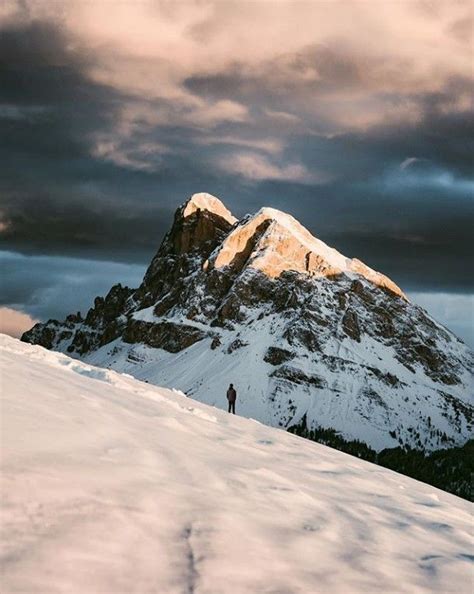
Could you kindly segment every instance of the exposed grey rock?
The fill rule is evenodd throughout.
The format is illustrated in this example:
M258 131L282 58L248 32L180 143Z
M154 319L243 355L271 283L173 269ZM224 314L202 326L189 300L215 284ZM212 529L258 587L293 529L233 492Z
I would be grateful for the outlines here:
M286 349L281 348L277 347L269 347L264 357L264 361L265 361L273 365L279 365L288 361L294 358L294 353Z
M173 353L176 353L205 338L208 334L192 326L187 326L183 324L177 324L169 322L152 323L139 320L130 320L127 325L123 334L123 340L127 343L143 343L155 348L160 348Z
M323 378L316 375L309 375L297 368L287 365L283 365L270 374L274 377L281 378L297 384L303 384L315 386L317 388L323 388L327 387L327 381Z

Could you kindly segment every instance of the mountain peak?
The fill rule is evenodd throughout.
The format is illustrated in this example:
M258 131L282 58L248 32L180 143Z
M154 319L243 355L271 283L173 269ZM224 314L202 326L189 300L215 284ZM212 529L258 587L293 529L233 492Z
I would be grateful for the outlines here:
M276 278L283 272L290 270L316 277L333 277L344 274L352 278L361 277L405 299L406 297L400 288L386 276L372 269L357 259L348 258L312 235L304 226L288 213L269 207L263 207L256 214L247 217L234 227L213 256L212 263L214 268L222 268L226 266L246 266L260 271L272 278Z
M233 225L237 220L232 214L218 198L208 193L200 192L192 195L181 207L183 218L187 218L197 211L207 211L221 217Z
M470 402L471 358L468 348L408 300L394 283L356 259L347 258L320 240L290 215L267 206L237 222L220 200L208 194L195 194L177 210L172 225L137 290L116 287L104 298L97 298L86 316L68 316L64 322L53 321L38 325L23 335L23 340L65 352L151 381L177 387L197 399L212 404L226 403L221 394L228 381L236 380L241 414L280 427L298 427L303 431L333 430L344 439L361 441L376 450L407 445L428 451L449 445L462 445L470 434L473 416Z
M146 281L155 268L155 260L165 253L183 254L197 250L204 254L209 255L216 246L230 230L237 220L218 198L210 194L202 192L194 194L176 210L172 227L164 239L146 274Z

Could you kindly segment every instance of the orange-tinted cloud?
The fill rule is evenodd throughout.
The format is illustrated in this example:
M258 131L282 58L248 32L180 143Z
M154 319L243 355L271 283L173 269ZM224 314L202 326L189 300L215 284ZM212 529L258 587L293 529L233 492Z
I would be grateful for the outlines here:
M323 120L326 133L365 129L387 122L414 122L420 119L420 107L413 96L440 92L452 80L472 77L472 37L469 25L472 14L470 3L464 0L426 2L415 0L407 2L306 2L284 1L242 3L237 1L141 2L89 2L69 0L59 12L57 2L46 0L22 3L9 0L0 12L0 23L15 20L26 23L42 20L58 23L69 39L68 51L84 58L84 70L91 81L122 93L124 104L115 114L116 122L106 139L101 135L93 152L96 157L106 141L115 150L103 153L103 158L137 169L155 169L154 155L143 150L143 133L161 125L211 128L220 123L253 123L255 119L255 105L259 113L290 114L284 122L297 128L302 115L304 131L312 123L319 132ZM189 80L212 80L217 77L234 79L234 84L220 89L219 96L212 96L187 84ZM470 102L470 89L465 89L447 109L461 112Z
M0 307L0 333L6 334L18 338L27 330L31 328L37 321L27 314L7 307Z

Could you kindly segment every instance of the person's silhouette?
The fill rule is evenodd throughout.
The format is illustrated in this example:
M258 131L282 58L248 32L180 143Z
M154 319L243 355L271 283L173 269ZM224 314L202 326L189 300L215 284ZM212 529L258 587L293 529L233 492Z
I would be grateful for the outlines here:
M234 388L232 383L231 383L227 391L228 408L228 412L231 413L235 414L235 405L237 394L235 389Z

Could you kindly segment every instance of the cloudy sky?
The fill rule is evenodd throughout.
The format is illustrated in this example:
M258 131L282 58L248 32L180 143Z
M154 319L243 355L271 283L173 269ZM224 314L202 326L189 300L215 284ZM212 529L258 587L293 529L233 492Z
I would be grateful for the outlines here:
M392 277L413 298L464 339L474 345L473 323L472 225L474 218L472 67L473 63L473 10L470 1L386 0L241 1L67 0L4 0L0 5L0 259L2 273L1 316L3 330L16 334L37 319L59 318L72 311L87 310L94 296L105 292L116 281L136 287L170 222L175 208L193 192L208 191L220 197L237 217L265 205L289 211L321 239Z

